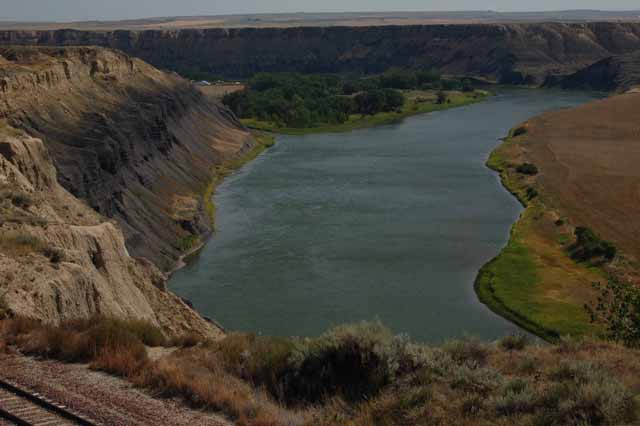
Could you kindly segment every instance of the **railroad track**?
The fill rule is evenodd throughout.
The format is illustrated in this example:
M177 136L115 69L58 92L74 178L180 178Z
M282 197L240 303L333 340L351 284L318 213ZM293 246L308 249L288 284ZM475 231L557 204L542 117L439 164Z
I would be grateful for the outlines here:
M85 418L73 413L65 407L57 404L36 393L31 392L20 387L15 384L0 379L0 426L97 426L97 424Z

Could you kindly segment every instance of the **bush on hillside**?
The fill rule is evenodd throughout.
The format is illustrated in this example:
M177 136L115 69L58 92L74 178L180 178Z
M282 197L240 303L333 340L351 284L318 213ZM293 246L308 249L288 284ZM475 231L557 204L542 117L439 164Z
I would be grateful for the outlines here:
M519 173L532 176L538 174L538 168L534 164L528 163L524 163L517 166L516 171Z
M594 288L600 293L596 303L592 306L585 306L593 322L604 324L606 328L608 337L613 340L621 342L627 346L640 348L640 289L630 284L613 281L609 281L605 286L595 282Z
M527 133L527 129L525 126L521 126L513 130L513 137L517 137L523 135Z
M544 425L585 425L600 426L622 424L628 424L635 418L633 401L632 396L626 388L605 371L587 362L564 361L557 368L550 372L550 379L555 382L542 396L539 403L543 408L537 415L537 424Z
M518 335L510 335L503 338L499 341L499 344L502 349L506 351L522 351L529 343L529 338L525 335L520 334Z
M579 226L575 230L576 243L570 248L572 259L580 261L588 261L595 258L601 258L607 261L610 261L614 259L617 253L617 249L615 245L608 241L604 240L590 228Z

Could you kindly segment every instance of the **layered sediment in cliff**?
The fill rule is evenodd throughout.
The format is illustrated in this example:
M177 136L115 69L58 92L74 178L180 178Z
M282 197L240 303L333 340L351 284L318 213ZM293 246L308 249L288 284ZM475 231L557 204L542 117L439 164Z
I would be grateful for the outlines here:
M591 65L550 85L560 87L564 89L575 89L624 92L640 86L640 51L627 54L608 57Z
M485 77L506 83L542 84L547 78L568 75L607 57L640 49L640 23L599 23L577 24L543 23L539 24L493 24L363 27L247 28L239 29L116 31L97 32L69 30L47 31L0 31L0 43L13 43L55 45L98 45L114 47L141 58L159 67L186 73L197 71L232 77L245 77L260 71L333 72L346 73L379 73L391 67L411 67L436 68L448 73Z
M164 270L170 270L186 247L184 241L209 231L210 221L203 212L201 196L210 179L213 167L225 158L251 146L252 140L240 124L220 105L210 101L185 80L158 70L141 61L112 50L92 48L40 49L0 48L0 90L0 118L5 118L12 126L44 141L57 168L60 184L75 196L84 200L101 215L116 219L124 231L128 248L134 255L147 258Z
M0 47L0 302L13 312L50 321L101 314L125 318L147 319L172 335L194 331L214 337L221 332L165 288L165 271L173 267L185 248L183 242L210 232L210 220L203 211L202 196L216 164L251 147L254 141L233 116L180 77L164 73L143 62L113 50L93 47L63 48Z

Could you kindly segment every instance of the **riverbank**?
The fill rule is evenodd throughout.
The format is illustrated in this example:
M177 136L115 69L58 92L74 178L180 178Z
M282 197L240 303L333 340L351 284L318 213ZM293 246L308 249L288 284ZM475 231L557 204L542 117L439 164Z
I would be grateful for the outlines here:
M584 306L595 301L597 297L590 283L606 280L606 275L602 268L583 263L577 263L569 257L568 248L574 241L573 232L576 225L559 210L536 176L518 173L517 166L526 162L530 139L527 123L512 131L499 147L492 152L486 164L490 168L499 173L503 186L516 197L524 207L524 211L512 228L508 244L499 255L481 268L476 279L475 286L479 299L493 311L548 341L558 341L561 336L581 336L601 333L600 329L590 322L590 318Z
M383 112L371 116L352 114L347 122L339 124L329 124L308 128L279 127L275 123L251 119L241 119L242 123L250 129L267 132L291 135L301 135L323 133L338 133L396 123L410 116L434 112L481 102L492 94L483 90L476 90L472 92L463 92L453 91L447 92L447 102L441 103L436 102L436 92L414 91L406 91L407 101L400 112Z

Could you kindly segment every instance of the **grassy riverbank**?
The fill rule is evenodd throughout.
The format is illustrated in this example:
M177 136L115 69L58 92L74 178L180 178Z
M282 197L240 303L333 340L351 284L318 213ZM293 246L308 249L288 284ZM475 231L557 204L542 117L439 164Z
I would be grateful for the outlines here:
M331 133L348 132L354 130L388 124L396 123L410 116L444 110L480 102L490 96L489 92L481 90L470 92L451 91L447 93L447 102L439 104L435 101L437 96L435 91L414 91L405 91L407 101L399 112L383 112L371 115L352 114L346 122L339 124L329 124L306 128L282 127L272 122L249 119L241 119L242 123L251 129L268 132L292 135L300 135L322 133Z
M517 165L524 163L523 150L527 140L526 128L522 127L517 137L512 133L490 156L487 166L499 173L504 186L519 199L525 208L518 221L512 228L508 244L499 255L480 270L475 285L480 300L495 312L548 341L555 341L566 335L579 336L599 333L599 329L591 323L584 305L593 302L596 297L590 283L604 280L605 276L601 269L584 263L578 263L570 258L567 248L573 240L573 227L552 205L536 182L536 177L517 172Z
M253 136L256 142L251 149L228 160L217 166L213 177L203 194L203 204L211 222L212 227L215 229L215 216L216 210L213 198L216 188L221 184L224 178L240 168L247 163L253 160L265 150L275 144L275 137L261 132L254 132Z

